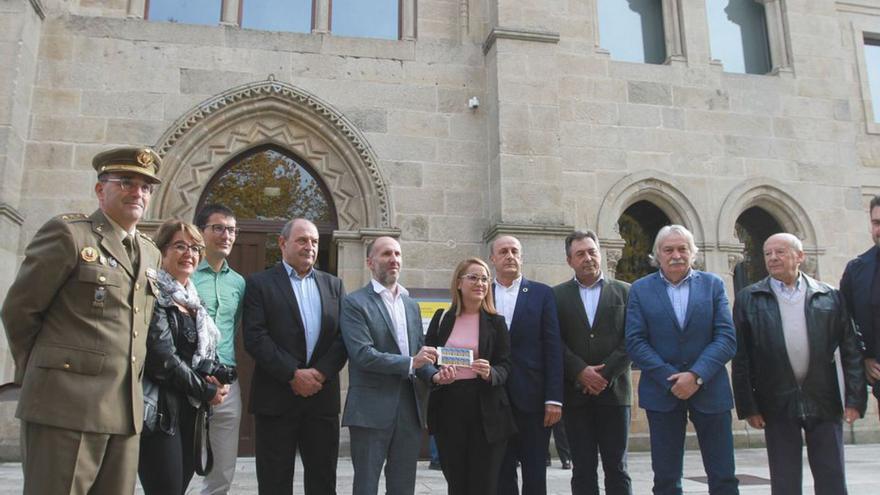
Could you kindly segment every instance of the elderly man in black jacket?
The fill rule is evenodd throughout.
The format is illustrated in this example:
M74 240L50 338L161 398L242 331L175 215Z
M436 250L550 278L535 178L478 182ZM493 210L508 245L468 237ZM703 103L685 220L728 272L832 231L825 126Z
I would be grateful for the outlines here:
M809 460L817 494L846 494L841 416L850 424L864 414L867 397L860 352L860 341L839 292L798 271L805 255L800 240L791 234L781 233L770 236L764 245L764 260L770 276L740 291L734 304L734 319L737 331L738 349L733 362L733 385L738 416L756 429L764 429L770 470L772 493L800 495L802 483L802 430L806 440ZM839 347L844 378L844 404L842 404L833 351Z

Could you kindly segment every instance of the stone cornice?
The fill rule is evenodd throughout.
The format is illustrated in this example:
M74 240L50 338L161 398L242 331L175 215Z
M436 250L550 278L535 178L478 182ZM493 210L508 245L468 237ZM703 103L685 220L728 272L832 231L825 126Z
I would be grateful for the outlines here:
M496 27L492 29L483 45L483 50L484 54L488 53L497 39L506 39L555 44L559 42L560 38L559 33L546 31L537 31L514 28Z
M564 237L571 233L575 228L569 225L553 225L531 224L515 224L499 223L491 226L483 235L483 240L487 242L501 235L526 236L537 236Z
M45 10L42 4L42 0L29 0L36 14L40 17L41 21L45 19Z
M332 235L334 241L346 240L349 241L356 241L366 239L373 239L385 236L395 238L399 238L401 234L401 229L397 228L366 228L353 231L335 230Z
M876 3L872 2L853 0L839 0L835 2L836 8L839 12L845 12L861 14L877 15L880 11L880 6L876 5Z
M7 203L3 202L0 202L0 217L4 217L8 219L17 225L22 225L24 221L24 216L16 209Z

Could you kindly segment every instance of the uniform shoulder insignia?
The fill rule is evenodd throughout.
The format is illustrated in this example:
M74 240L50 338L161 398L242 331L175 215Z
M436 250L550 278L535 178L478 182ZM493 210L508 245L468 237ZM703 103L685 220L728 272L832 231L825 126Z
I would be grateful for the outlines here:
M151 237L147 235L142 232L138 231L137 234L138 232L139 237L147 241L151 244L155 246L155 242Z
M87 215L80 213L68 213L58 216L63 221L69 222L82 221L86 220L89 218Z

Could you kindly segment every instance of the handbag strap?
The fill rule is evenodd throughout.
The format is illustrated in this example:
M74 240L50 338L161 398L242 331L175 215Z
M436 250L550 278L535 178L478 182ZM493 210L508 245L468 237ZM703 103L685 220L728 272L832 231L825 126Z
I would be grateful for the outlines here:
M196 420L194 436L194 447L195 472L200 476L205 476L212 471L214 461L209 432L209 406L203 403L198 410L196 414ZM202 449L203 443L206 455L204 464L202 464Z

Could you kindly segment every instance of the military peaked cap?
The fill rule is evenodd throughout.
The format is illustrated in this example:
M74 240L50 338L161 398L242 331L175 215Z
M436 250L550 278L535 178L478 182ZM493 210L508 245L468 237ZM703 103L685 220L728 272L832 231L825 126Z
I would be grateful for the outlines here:
M129 172L144 175L150 182L157 183L161 182L157 175L162 160L155 151L149 148L141 148L127 147L113 149L100 153L94 157L92 164L99 176L105 173L118 172Z

